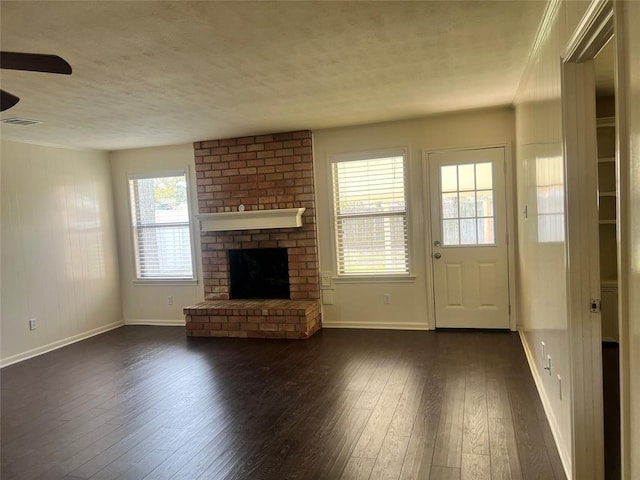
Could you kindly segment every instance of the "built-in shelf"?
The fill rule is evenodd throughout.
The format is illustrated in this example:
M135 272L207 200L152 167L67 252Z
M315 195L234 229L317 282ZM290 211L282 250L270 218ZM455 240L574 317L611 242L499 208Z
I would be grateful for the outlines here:
M597 137L599 158L598 156L599 218L600 216L599 224L604 226L600 235L610 235L611 231L615 231L616 223L616 198L615 145L615 117L603 117L597 119L598 136ZM602 258L609 258L610 250L602 245L607 242L601 242L601 249L600 253Z
M302 226L302 215L306 209L304 208L292 208L290 209L259 210L213 213L195 215L201 225L201 231L205 232L216 231L227 231L282 228L294 228Z
M616 218L617 212L616 202L617 192L615 148L616 133L615 129L616 117L602 117L597 119L598 176L599 216L599 227L598 231L599 247L601 313L601 334L603 341L617 341L619 337L618 333L617 284L617 225Z
M615 116L610 116L612 117L601 117L596 119L597 125L598 128L605 127L615 127Z

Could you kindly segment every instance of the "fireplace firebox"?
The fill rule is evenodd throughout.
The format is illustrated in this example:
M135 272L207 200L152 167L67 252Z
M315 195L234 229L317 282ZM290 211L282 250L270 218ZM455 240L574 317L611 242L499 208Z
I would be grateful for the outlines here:
M257 248L253 249L239 249L229 250L230 299L290 299L290 290L287 248Z

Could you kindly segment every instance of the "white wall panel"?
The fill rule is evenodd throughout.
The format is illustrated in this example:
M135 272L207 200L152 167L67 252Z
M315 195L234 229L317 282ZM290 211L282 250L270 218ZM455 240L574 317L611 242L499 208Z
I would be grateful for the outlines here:
M2 206L2 281L1 357L4 365L118 325L122 322L115 228L110 170L106 152L86 151L2 142L1 186ZM28 321L36 317L37 329L29 330Z
M571 34L588 6L588 2L561 2L550 24L542 36L537 50L521 82L516 101L517 170L518 228L518 277L517 288L520 328L541 384L551 423L565 465L570 471L572 454L572 392L570 386L570 343L567 316L568 309L565 220L565 161L563 143L561 89L561 56ZM552 357L553 370L551 376L544 368L546 354ZM557 375L563 379L561 397ZM542 355L542 341L545 345L545 356Z
M430 284L426 276L431 274L425 254L429 241L428 233L429 217L424 208L429 193L423 183L423 151L438 149L506 144L511 145L514 140L514 114L512 109L506 107L486 110L436 116L412 120L314 131L314 172L316 184L318 234L321 272L336 276L336 270L332 236L334 231L331 221L331 157L337 154L375 151L399 147L408 147L409 211L411 270L416 280L401 282L380 281L373 283L360 283L354 280L347 283L334 282L331 288L333 304L323 304L323 324L334 327L408 328L428 328L432 319L432 307L428 305L427 289ZM391 303L384 304L385 293L391 295Z
M196 260L198 284L134 284L135 270L128 197L128 184L127 175L131 173L151 174L165 171L188 169L189 173L192 214L197 213L197 198L194 167L194 151L192 143L172 146L115 151L110 153L110 159L117 220L121 286L124 319L126 324L184 324L183 307L205 300L202 280L199 228L196 224L192 230L195 242L194 256ZM173 297L173 305L168 305L168 296Z

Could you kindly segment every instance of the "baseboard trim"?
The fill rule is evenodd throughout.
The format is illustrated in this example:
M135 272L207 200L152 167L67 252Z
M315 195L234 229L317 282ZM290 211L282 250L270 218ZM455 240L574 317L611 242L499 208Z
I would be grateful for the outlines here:
M120 327L124 325L124 321L118 321L67 338L39 347L0 360L0 368L1 368L38 356L58 349L103 333Z
M543 406L554 440L560 456L567 480L572 480L572 461L569 453L562 446L560 441L561 437L559 427L546 392L543 387L543 382L535 366L534 358L526 340L522 329L517 329L528 364Z
M322 321L322 328L340 328L363 329L376 329L399 330L415 330L428 331L429 327L426 323L408 322L332 322Z
M135 325L158 326L180 326L184 327L186 323L184 319L182 320L168 320L146 319L129 319L124 321L124 325L131 326Z

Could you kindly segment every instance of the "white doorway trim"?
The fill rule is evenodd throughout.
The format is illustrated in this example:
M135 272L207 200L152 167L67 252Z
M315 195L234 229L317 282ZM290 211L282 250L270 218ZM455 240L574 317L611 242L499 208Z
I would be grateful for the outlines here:
M626 80L628 76L625 63L627 43L623 19L628 3L617 1L614 6L615 76L615 98L617 142L616 151L616 174L619 179L618 191L617 216L616 220L618 233L617 242L618 291L620 364L621 464L621 480L631 480L631 436L632 424L631 420L630 365L630 299L629 280L631 268L630 255L631 250L630 227L631 189L630 185L631 173L631 159L628 139L630 138L627 127L627 99Z
M613 34L613 2L609 0L594 0L570 39L562 61L562 88L563 134L565 154L566 202L566 254L568 269L568 325L572 395L571 401L572 455L570 478L584 480L601 480L604 475L604 442L603 419L601 325L600 313L591 311L591 299L600 299L599 246L597 191L597 147L596 143L595 84L592 60Z
M603 475L594 475L604 469L604 459L602 405L602 383L600 314L591 312L590 305L591 299L599 299L599 245L598 232L591 227L598 225L597 191L595 129L595 84L592 64L566 63L563 67L563 102L564 136L566 160L566 254L568 269L567 291L568 295L568 317L569 350L572 391L572 467L574 479L599 480Z
M513 172L512 143L499 143L493 144L461 146L422 150L422 167L423 203L425 236L426 280L427 297L429 316L429 330L435 330L435 301L433 279L433 260L431 256L431 246L433 241L431 229L431 214L430 201L431 195L428 158L429 154L493 148L499 147L504 149L506 210L507 246L509 297L510 312L509 319L509 328L512 332L517 330L517 303L515 283L516 279L516 254L515 249L517 244L516 230L517 220L516 215L517 207L515 197L515 178Z

